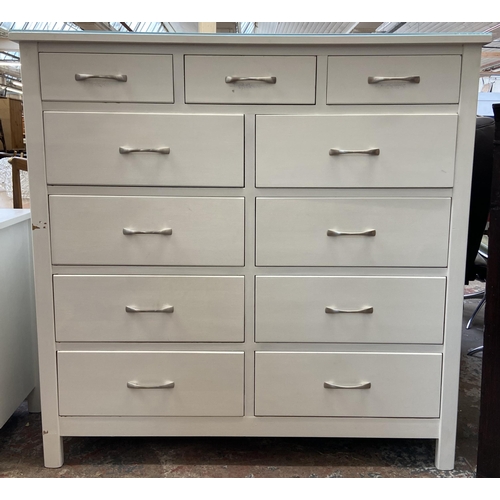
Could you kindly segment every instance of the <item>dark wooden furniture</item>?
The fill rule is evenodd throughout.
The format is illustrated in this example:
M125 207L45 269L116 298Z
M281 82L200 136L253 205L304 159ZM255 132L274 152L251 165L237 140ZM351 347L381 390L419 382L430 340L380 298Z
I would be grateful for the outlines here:
M488 298L486 303L482 376L479 429L477 471L477 478L489 478L500 477L500 104L493 104L495 120L495 132L490 214L489 239L488 278L486 282L486 294Z
M27 159L19 157L14 157L8 160L12 167L12 175L13 197L13 208L23 208L22 201L21 181L20 174L20 170L26 171L28 170Z

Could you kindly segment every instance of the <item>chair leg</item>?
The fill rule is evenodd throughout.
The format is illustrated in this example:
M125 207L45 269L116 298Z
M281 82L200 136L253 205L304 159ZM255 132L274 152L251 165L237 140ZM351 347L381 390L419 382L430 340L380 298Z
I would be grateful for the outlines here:
M477 353L483 351L483 346L478 346L478 347L470 349L467 353L468 356L472 356Z
M486 299L486 297L484 296L479 304L476 308L474 312L468 322L466 326L466 329L470 329L471 327L471 325L475 317L485 303Z

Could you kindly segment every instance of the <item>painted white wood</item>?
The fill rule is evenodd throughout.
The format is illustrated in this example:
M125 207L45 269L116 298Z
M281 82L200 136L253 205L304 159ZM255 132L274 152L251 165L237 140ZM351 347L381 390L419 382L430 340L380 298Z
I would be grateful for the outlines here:
M256 161L256 185L262 187L448 187L453 185L457 119L457 114L423 115L410 114L406 115L387 114L351 115L340 114L333 116L257 116ZM355 154L329 155L330 149L362 151L379 148L379 155Z
M63 101L160 102L173 103L172 56L168 55L97 54L93 53L84 54L40 53L40 77L42 100ZM76 74L114 76L119 75L128 77L126 82L112 79L93 78L78 81L74 78Z
M57 341L116 342L244 342L244 276L66 276L56 275L54 279L54 300ZM173 313L134 313L125 311L127 306L139 309L160 310L168 306L173 306Z
M52 258L54 264L71 264L86 265L90 264L143 265L239 266L244 264L244 198L221 198L129 197L51 196L49 201L51 218ZM152 234L124 235L123 228L138 231L158 231L172 228L172 235Z
M446 280L442 278L333 276L312 277L256 276L256 341L260 342L393 343L440 344L443 340L443 330ZM327 307L347 311L373 308L373 313L325 313Z
M289 352L256 352L255 376L256 380L256 415L265 416L339 416L362 417L419 417L430 418L439 416L440 395L441 355L434 354L345 353ZM337 389L325 388L324 382L342 386L355 386L371 382L371 387L364 389Z
M42 430L44 463L46 467L53 468L61 467L64 461L63 450L63 440L60 433L57 403L57 375L53 309L52 276L50 248L47 183L45 174L43 126L40 87L39 58L37 43L20 43L23 71L23 105L27 143L27 150L29 158L30 205L32 224L33 258L35 279L36 323L38 344Z
M31 218L30 211L29 209L0 209L0 229L4 229L11 226L21 223Z
M32 269L30 263L32 259L31 242L31 223L29 210L1 209L0 214L0 373L0 429L19 406L34 389L37 384L36 341L36 331L32 320L35 314L35 302Z
M339 56L328 57L328 79L327 104L355 103L386 104L410 103L414 104L427 103L457 103L459 96L461 57L457 55L438 56L359 56L355 57ZM372 84L368 83L368 77L406 77L408 76L420 76L420 83L412 83L401 81L390 81Z
M222 103L226 104L239 103L262 104L315 104L316 76L316 58L311 56L290 56L286 57L268 56L203 56L187 55L185 59L185 79L186 103ZM226 83L226 77L272 77L276 78L276 83L267 83L259 81L242 81L234 83Z
M204 416L243 416L243 379L244 365L242 352L134 352L70 352L60 351L58 355L59 385L59 411L62 416L69 415ZM142 386L160 385L174 382L174 387L158 389L129 388L127 384L132 383Z
M464 254L474 126L480 47L492 38L488 35L465 35L263 36L177 35L166 38L162 35L144 34L123 35L110 33L92 34L16 33L22 40L21 47L34 223L34 233L38 326L40 345L44 448L46 467L58 467L63 463L62 436L84 435L197 435L375 437L422 438L437 439L436 463L439 468L453 468L455 440ZM47 185L45 173L44 129L41 110L62 113L102 113L192 115L244 115L244 187L159 185L149 181L141 185L96 185L87 177L84 184ZM412 187L322 186L256 187L256 115L310 116L373 115L459 115L453 184L437 187L418 183ZM70 342L55 343L55 332L52 281L57 274L112 276L245 276L245 341L220 344L175 342L86 342L83 338ZM254 276L280 277L364 277L432 278L446 279L446 297L443 344L365 343L256 342L254 336ZM244 230L241 259L237 264L123 264L113 259L84 264L73 261L64 265L51 259L50 230L58 231L58 220L48 217L48 204L53 195L92 199L105 198L239 198L244 216L235 217ZM58 381L56 351L100 351L131 354L146 351L165 353L166 348L172 352L240 351L244 360L243 389L243 409L237 417L59 416L57 397ZM263 351L266 355L285 350L298 353L400 354L418 356L443 356L440 417L428 418L255 416L255 351ZM419 244L437 243L442 264L419 264L414 267L399 267L394 261L379 267L314 262L310 264L287 265L280 256L276 267L264 267L254 258L260 234L256 232L256 200L260 198L359 200L360 204L376 199L405 200L409 207L418 200L440 200L448 207L444 218L442 206L429 210L426 216L428 223ZM38 56L46 53L72 55L78 54L151 56L172 56L174 102L90 101L41 101ZM328 60L338 56L349 56L353 64L361 58L452 56L463 58L458 97L454 102L416 104L410 101L399 104L376 104L373 100L364 104L327 104ZM314 59L316 98L311 104L281 104L257 101L238 104L227 99L211 103L185 103L185 60L191 56L243 59L269 57L283 58L301 57ZM212 215L209 225L215 219L231 233L226 223L234 211L231 205L223 215ZM401 231L400 239L408 238L402 229L414 222L412 213L403 223L393 226L393 232ZM85 220L86 206L79 213L67 214L67 221ZM102 210L98 219L110 219L109 210ZM429 143L421 147L427 150L429 163L433 155ZM147 210L152 221L157 212L149 205ZM397 216L400 206L392 206L391 217ZM447 227L433 233L436 222ZM444 124L441 132L447 137L451 132ZM356 97L360 96L347 84L347 91ZM445 83L450 88L456 88L456 80ZM120 245L113 245L112 255L120 251ZM98 248L102 242L96 238L92 243ZM200 236L197 246L207 243ZM415 169L426 169L425 161ZM288 248L284 239L280 250ZM451 227L450 246L447 240Z
M443 397L441 403L440 435L436 445L436 467L449 470L454 468L458 406L458 396L461 350L463 310L463 287L465 271L465 258L467 245L468 217L474 141L476 124L477 88L477 76L480 65L480 48L472 46L464 47L463 66L460 83L461 93L459 112L461 116L457 133L456 177L454 185L452 209L450 223L450 238L447 300L445 312L445 336L443 362Z
M348 266L445 267L447 263L450 199L368 198L337 199L331 198L257 198L257 215L256 261L258 266ZM346 232L360 232L376 230L375 236L327 236L327 230Z
M89 113L45 112L44 117L47 178L49 184L75 185L148 186L243 186L243 153L244 135L242 115L196 115L137 113ZM170 154L150 153L138 153L119 154L120 147L133 148L170 148Z
M326 417L264 417L247 416L243 417L203 417L203 436L236 436L303 437L334 438L339 437L425 439L437 438L439 419L412 418L396 419L392 418ZM88 416L84 417L65 417L61 419L61 433L66 436L199 436L200 417L137 417Z
M464 33L452 34L444 33L420 34L416 33L400 36L392 34L376 34L353 35L349 34L315 35L284 35L260 36L240 34L235 36L209 34L205 35L179 34L168 36L168 45L188 44L193 45L254 46L269 46L268 51L275 45L286 45L290 46L301 45L333 46L340 45L384 45L395 46L399 45L408 46L417 45L484 44L490 42L492 38L491 34L477 33ZM97 33L61 32L43 32L15 31L9 33L9 39L16 41L56 42L57 46L61 46L61 42L67 43L76 42L99 43L104 44L112 42L125 45L125 50L129 49L126 45L141 44L147 48L149 44L166 44L165 35L152 33L111 33L101 32Z

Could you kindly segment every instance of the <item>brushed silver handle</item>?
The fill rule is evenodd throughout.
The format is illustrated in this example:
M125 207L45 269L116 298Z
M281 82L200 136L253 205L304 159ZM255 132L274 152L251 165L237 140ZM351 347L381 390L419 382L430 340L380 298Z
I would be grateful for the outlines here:
M274 84L277 82L277 78L274 76L259 77L253 76L226 76L225 81L227 84L240 82L243 81L253 81L266 83L270 84Z
M160 309L140 309L134 306L126 306L125 308L126 312L131 313L173 313L174 311L174 306L168 305L167 305Z
M136 230L128 228L123 228L123 234L126 235L144 235L148 234L167 235L172 235L174 231L170 228L166 228L159 230L143 231L145 230Z
M357 385L350 386L342 385L337 384L324 381L324 387L328 389L370 389L371 387L371 382L361 383Z
M378 148L374 148L362 150L345 150L333 148L329 150L329 155L332 156L342 155L355 154L361 154L377 156L380 155L380 149Z
M118 74L116 75L106 75L86 74L82 74L79 73L75 74L75 80L78 81L82 81L90 79L109 79L114 80L120 82L127 82L127 75Z
M119 154L141 153L145 152L149 153L170 154L170 147L148 148L137 148L119 147Z
M127 383L127 387L133 389L168 389L172 388L176 385L173 381L169 381L161 384L142 384L138 382L134 381L130 381L128 382Z
M327 232L327 236L335 237L338 236L364 236L373 237L377 234L375 229L371 229L359 232L354 232L340 231L332 229L328 229Z
M332 307L326 307L324 312L328 314L349 313L372 314L373 314L374 310L374 308L370 306L359 309L351 310L339 309Z
M420 76L409 76L393 77L371 76L369 77L368 78L368 84L376 84L381 82L390 81L400 81L418 84L419 82L420 84Z

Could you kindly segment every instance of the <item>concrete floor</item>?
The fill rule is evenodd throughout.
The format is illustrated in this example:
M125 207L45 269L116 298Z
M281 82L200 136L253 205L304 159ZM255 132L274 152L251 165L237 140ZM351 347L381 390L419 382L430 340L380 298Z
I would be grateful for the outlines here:
M403 478L474 477L476 463L481 366L481 354L471 357L466 355L467 349L482 344L483 315L482 311L476 318L471 330L463 330L456 464L454 471L438 471L434 466L434 440L374 439L288 438L212 438L176 437L148 438L140 437L104 438L82 437L64 438L65 464L61 469L45 469L43 463L40 415L28 413L26 402L22 405L0 431L0 478L43 478L74 477L93 478L98 477L121 478L135 477L160 478L184 478L188 477L237 478L251 477L262 478ZM464 306L464 326L478 302L469 299ZM466 290L481 288L482 284L472 283Z

